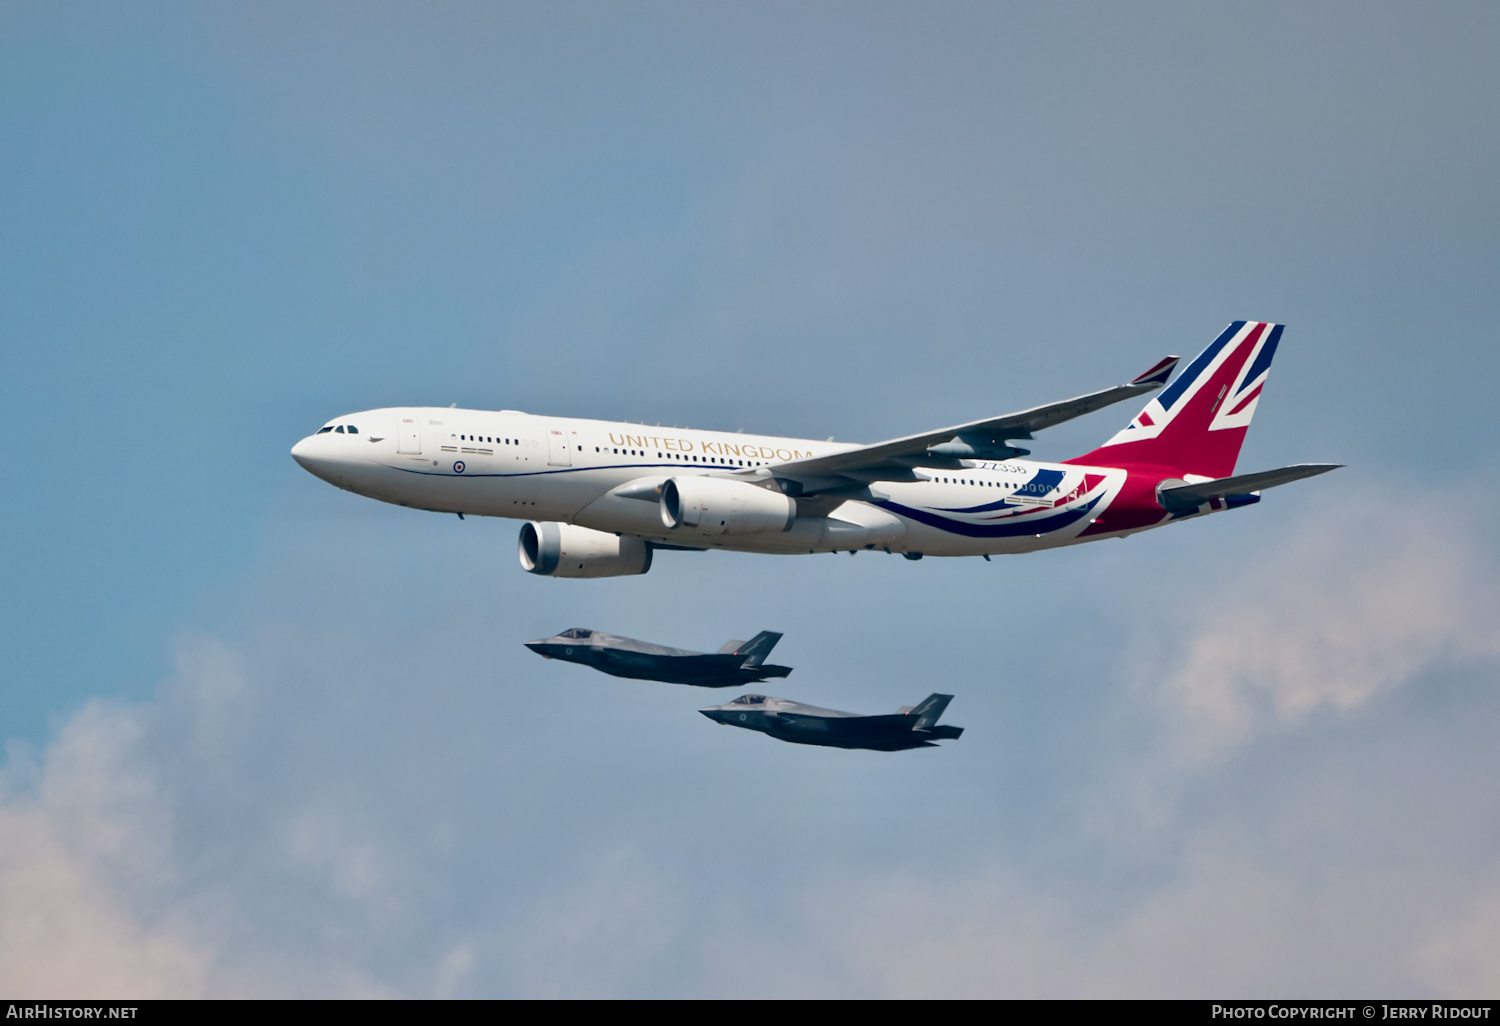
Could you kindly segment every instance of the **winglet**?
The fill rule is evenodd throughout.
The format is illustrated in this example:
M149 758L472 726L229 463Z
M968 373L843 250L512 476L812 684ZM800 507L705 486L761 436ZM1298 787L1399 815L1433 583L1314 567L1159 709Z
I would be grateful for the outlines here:
M1137 386L1144 385L1153 385L1159 387L1165 384L1175 369L1180 359L1178 356L1167 356L1160 361L1147 371L1131 380L1128 384Z

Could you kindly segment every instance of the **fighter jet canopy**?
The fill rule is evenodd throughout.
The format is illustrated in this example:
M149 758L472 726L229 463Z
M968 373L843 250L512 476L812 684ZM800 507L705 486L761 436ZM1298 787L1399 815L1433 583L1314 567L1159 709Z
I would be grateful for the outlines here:
M766 696L751 694L746 694L736 698L729 704L754 705L758 705L763 704L766 700Z
M594 632L589 629L574 627L563 632L557 637L580 640L591 638Z

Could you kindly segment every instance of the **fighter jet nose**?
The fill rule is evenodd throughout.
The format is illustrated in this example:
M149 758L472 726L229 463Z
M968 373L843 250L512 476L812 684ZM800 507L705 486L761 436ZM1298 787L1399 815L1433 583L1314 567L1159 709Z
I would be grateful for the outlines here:
M548 655L546 643L542 641L524 642L524 646L533 651L544 656Z
M697 710L704 716L716 722L723 722L724 713L721 709L714 707Z

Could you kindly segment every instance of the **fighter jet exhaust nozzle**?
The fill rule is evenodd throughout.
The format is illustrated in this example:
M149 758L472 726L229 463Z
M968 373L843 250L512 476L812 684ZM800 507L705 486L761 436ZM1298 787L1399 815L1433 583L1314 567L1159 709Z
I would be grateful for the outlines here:
M796 501L782 493L741 481L696 476L668 479L661 488L660 509L662 522L667 528L702 535L734 535L783 532L790 530L796 518Z
M532 521L523 525L520 530L518 555L521 565L527 572L545 576L568 578L591 578L645 574L651 567L652 551L645 541L564 523Z

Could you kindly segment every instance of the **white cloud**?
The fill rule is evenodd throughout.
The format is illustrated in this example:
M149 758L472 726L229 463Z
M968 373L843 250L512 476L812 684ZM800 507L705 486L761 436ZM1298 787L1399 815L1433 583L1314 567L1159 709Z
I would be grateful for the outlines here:
M654 967L684 931L685 921L679 893L639 851L624 846L591 859L575 877L553 893L540 895L529 915L508 929L502 956L516 993L529 998L588 998L640 994L643 979L650 979Z
M177 646L178 671L154 701L134 706L94 701L67 722L36 767L15 751L0 781L0 990L21 997L186 998L212 996L320 994L354 996L390 995L391 989L375 983L355 965L292 964L271 946L246 946L236 921L252 894L236 879L191 880L179 839L186 788L208 786L222 796L240 785L225 757L247 739L231 708L247 687L243 670L230 651L207 639L186 639ZM339 851L329 857L338 889L369 890L360 858Z
M1474 881L1465 889L1462 913L1434 927L1416 953L1422 977L1438 994L1483 998L1492 997L1500 986L1500 864L1491 867L1485 879Z
M142 889L171 890L169 849L170 815L147 768L133 758L141 733L140 717L130 710L95 702L70 721L46 754L39 788L31 796L13 793L0 778L0 990L18 997L190 997L204 994L209 960L191 929L170 914L142 915L130 898Z
M731 938L742 958L745 979L734 981L738 993L847 994L898 998L1351 996L1379 992L1476 998L1492 994L1500 948L1499 866L1452 876L1426 868L1385 867L1324 874L1275 859L1265 848L1220 830L1195 837L1176 876L1123 908L1102 908L1040 888L1008 867L993 864L950 879L903 872L864 874L789 896L788 904L803 910L792 951L752 932ZM1470 906L1475 891L1486 896L1478 910Z
M1322 709L1344 714L1444 663L1500 655L1500 606L1482 536L1458 515L1425 514L1419 526L1377 494L1343 494L1336 517L1310 518L1290 539L1251 558L1244 569L1207 596L1199 594L1172 667L1161 684L1161 695L1178 731L1178 744L1196 760L1212 762L1227 756L1262 730L1297 726Z

